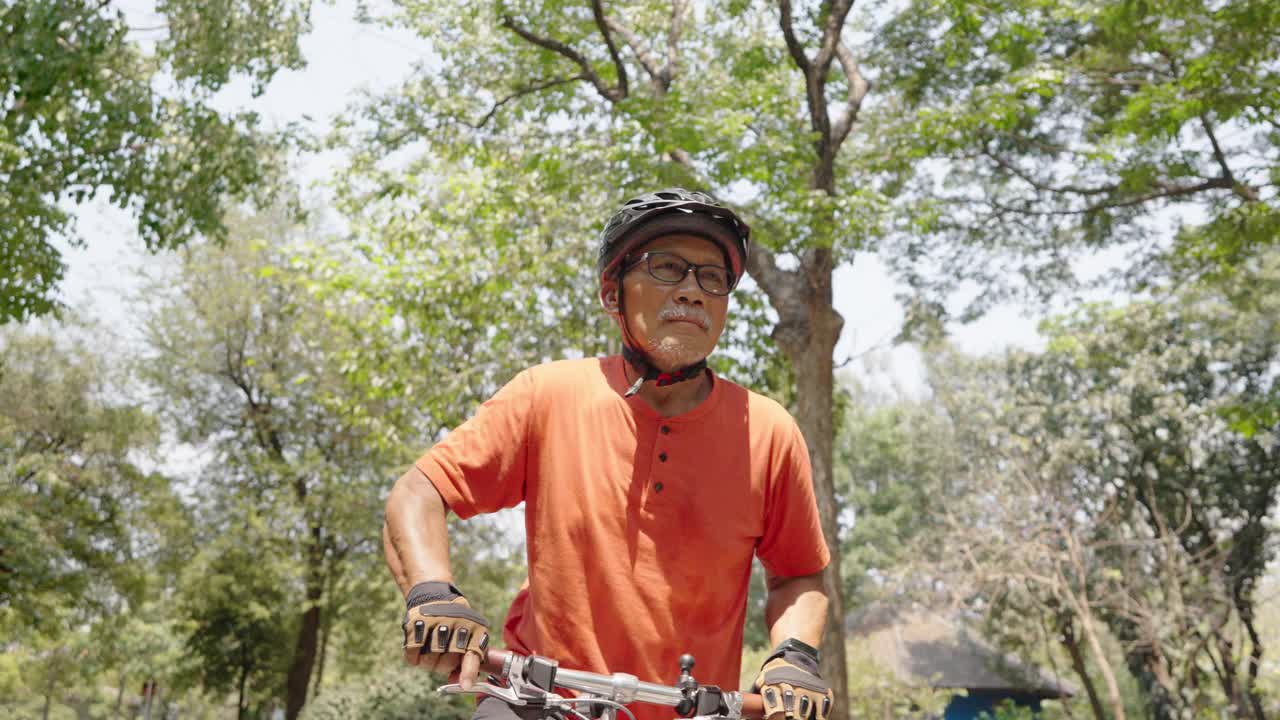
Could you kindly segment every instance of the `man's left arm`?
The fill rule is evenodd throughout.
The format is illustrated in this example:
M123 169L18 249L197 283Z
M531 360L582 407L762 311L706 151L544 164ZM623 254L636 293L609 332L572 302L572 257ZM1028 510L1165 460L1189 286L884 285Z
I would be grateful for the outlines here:
M776 647L788 638L797 639L813 647L820 645L827 618L828 600L823 581L823 572L791 578L766 575L767 596L765 610L765 621L769 632L770 646Z
M829 607L822 570L831 561L814 494L809 454L801 432L790 417L778 421L767 482L764 531L757 545L757 555L766 571L767 594L765 616L773 651L764 661L754 687L763 695L767 720L827 720L834 697L826 681L820 676L818 651L825 628Z
M765 660L754 686L764 696L766 719L825 720L831 709L832 693L819 674L817 649L820 645L827 618L828 600L821 571L810 575L783 577L766 574L767 593L765 618L774 652Z

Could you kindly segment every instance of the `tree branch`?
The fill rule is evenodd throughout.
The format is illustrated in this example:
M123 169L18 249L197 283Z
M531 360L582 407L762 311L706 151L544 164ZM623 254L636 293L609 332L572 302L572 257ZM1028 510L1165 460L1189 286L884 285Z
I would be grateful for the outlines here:
M835 194L835 159L839 146L833 135L826 94L827 74L840 42L844 24L852 5L852 0L836 0L824 6L822 38L818 54L812 62L808 59L795 34L790 0L779 0L779 19L788 49L795 63L805 76L806 96L811 126L816 135L814 146L817 157L810 186L829 195ZM850 127L854 120L848 119Z
M621 98L616 89L607 87L586 58L571 47L553 39L539 36L520 25L511 17L507 15L502 18L501 24L528 42L560 55L576 64L582 69L582 73L603 97L612 102Z
M1233 174L1227 162L1225 155L1220 146L1213 129L1206 114L1203 111L1199 116L1202 126L1207 136L1210 141L1214 157L1222 171L1222 177L1228 180L1233 180Z
M1238 186L1230 177L1220 176L1192 185L1184 185L1158 181L1153 182L1153 190L1126 198L1100 201L1076 209L1035 211L1013 208L993 202L991 206L1008 211L1034 215L1079 215L1100 210L1134 207L1156 199L1173 199L1216 189L1224 189L1239 193ZM981 152L1006 170L1038 191L1055 194L1069 194L1092 197L1107 195L1116 192L1118 185L1110 185L1095 187L1065 186L1055 186L1036 179L1006 159L985 149Z
M789 286L793 285L798 278L798 272L783 270L778 267L775 254L769 249L759 242L753 242L748 254L747 261L747 271L759 287L771 298L777 298L786 295Z
M1198 116L1211 144L1213 155L1222 172L1221 178L1230 184L1232 190L1243 199L1249 202L1254 202L1259 199L1255 189L1245 184L1237 182L1224 153L1217 139L1213 128L1206 113L1202 113Z
M844 25L852 6L852 0L836 0L831 6L826 18L821 47L813 63L820 79L824 79L838 47L841 43L841 37Z
M1016 208L991 200L981 201L999 211L1017 214L1043 217L1054 216L1071 216L1082 215L1103 210L1121 209L1138 206L1153 200L1166 199L1174 199L1214 189L1232 189L1220 178L1215 178L1195 185L1174 185L1166 183L1156 183L1155 190L1123 199L1097 202L1080 208L1064 209L1036 210L1025 208Z
M1096 187L1070 186L1072 185L1054 186L1038 180L1002 156L984 147L980 153L989 158L1002 168L1022 180L1035 189L1044 192L1059 194L1073 194L1089 196L1104 195L1113 192L1117 187L1113 185Z
M604 38L617 73L618 83L613 91L617 95L612 100L619 100L626 97L628 93L628 80L625 65L622 60L606 19L602 5L602 0L592 0L592 11L596 24Z
M474 129L481 129L495 116L498 110L508 103L516 99L560 85L581 81L589 81L588 77L582 73L571 77L554 79L533 84L519 89L495 102L489 111L474 124L466 123Z
M663 69L659 67L657 59L644 45L641 39L627 26L617 19L607 17L605 21L609 28L621 35L627 44L636 56L646 73L656 82L662 83Z
M679 51L678 46L688 5L687 0L673 0L671 22L669 26L667 48L667 62L663 70L664 84L667 88L678 72Z
M796 65L807 77L810 69L810 62L795 33L790 0L779 0L780 24L788 50Z
M844 43L838 43L836 47L836 56L847 79L848 88L845 107L833 129L833 144L837 150L848 136L859 113L861 105L870 88L870 84L863 75L852 53Z

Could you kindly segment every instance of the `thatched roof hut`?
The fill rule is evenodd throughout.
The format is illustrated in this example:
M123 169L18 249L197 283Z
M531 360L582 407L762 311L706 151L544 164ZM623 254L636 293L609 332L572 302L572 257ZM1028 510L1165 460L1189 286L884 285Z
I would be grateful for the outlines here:
M990 712L1003 700L1038 709L1042 700L1068 698L1076 692L1070 684L1045 671L997 649L957 615L946 615L919 607L900 608L879 603L847 616L845 635L864 639L876 664L886 668L901 682L909 686L966 690L966 697L956 697L946 711L946 719L975 717L982 711Z

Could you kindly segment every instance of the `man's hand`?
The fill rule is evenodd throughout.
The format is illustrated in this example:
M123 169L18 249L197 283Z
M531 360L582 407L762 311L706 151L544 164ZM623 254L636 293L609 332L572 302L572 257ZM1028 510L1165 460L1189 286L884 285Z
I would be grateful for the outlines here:
M827 720L833 700L833 694L826 682L819 676L817 655L794 649L780 649L766 660L752 690L763 695L766 720Z
M477 676L489 642L488 621L472 608L457 588L446 582L424 582L413 586L406 598L406 613L403 625L405 658L408 663L446 676L459 669L459 682L463 689L470 689Z

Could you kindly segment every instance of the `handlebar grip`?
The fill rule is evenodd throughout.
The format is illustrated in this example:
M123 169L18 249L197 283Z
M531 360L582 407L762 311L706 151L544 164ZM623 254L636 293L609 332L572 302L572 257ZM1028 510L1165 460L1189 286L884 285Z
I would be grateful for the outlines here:
M509 655L510 651L498 649L489 649L481 665L481 671L490 673L499 674L503 671L507 656Z

